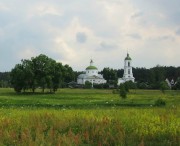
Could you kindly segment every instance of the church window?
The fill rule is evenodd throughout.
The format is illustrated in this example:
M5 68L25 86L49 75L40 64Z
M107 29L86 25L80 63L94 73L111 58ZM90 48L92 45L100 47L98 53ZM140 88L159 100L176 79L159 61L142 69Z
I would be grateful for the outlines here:
M128 62L128 66L130 66L130 62Z
M128 69L128 74L130 74L130 69Z

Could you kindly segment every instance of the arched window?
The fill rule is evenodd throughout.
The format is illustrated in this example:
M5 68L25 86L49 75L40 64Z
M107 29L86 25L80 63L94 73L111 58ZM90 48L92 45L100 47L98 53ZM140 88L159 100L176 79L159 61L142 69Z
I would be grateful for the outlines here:
M128 62L128 66L130 66L130 62Z
M128 74L130 74L130 69L128 69Z

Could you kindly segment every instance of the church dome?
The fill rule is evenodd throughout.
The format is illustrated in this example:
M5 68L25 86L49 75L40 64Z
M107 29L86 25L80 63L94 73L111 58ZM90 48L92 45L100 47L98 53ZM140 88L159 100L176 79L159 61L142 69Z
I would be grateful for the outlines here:
M87 67L86 70L98 70L96 69L98 68L93 65L94 63L92 59L91 58L90 64L91 65Z
M127 52L127 58L126 56L125 60L132 60Z
M89 66L85 69L88 70L95 70L93 69L97 70L97 67L93 66Z

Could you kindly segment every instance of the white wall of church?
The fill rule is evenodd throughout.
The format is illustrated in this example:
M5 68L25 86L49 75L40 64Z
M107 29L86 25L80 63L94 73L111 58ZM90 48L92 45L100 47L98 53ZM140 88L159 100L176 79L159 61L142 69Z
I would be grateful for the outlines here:
M96 75L97 77L98 73L98 70L94 69L90 69L92 70L86 70L86 74L87 76L91 76Z

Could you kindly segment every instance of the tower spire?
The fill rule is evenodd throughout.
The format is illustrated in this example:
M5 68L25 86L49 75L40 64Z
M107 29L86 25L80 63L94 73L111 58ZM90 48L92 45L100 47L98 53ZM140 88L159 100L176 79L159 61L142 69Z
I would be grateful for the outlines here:
M90 66L93 66L93 62L94 63L92 59L90 61Z

